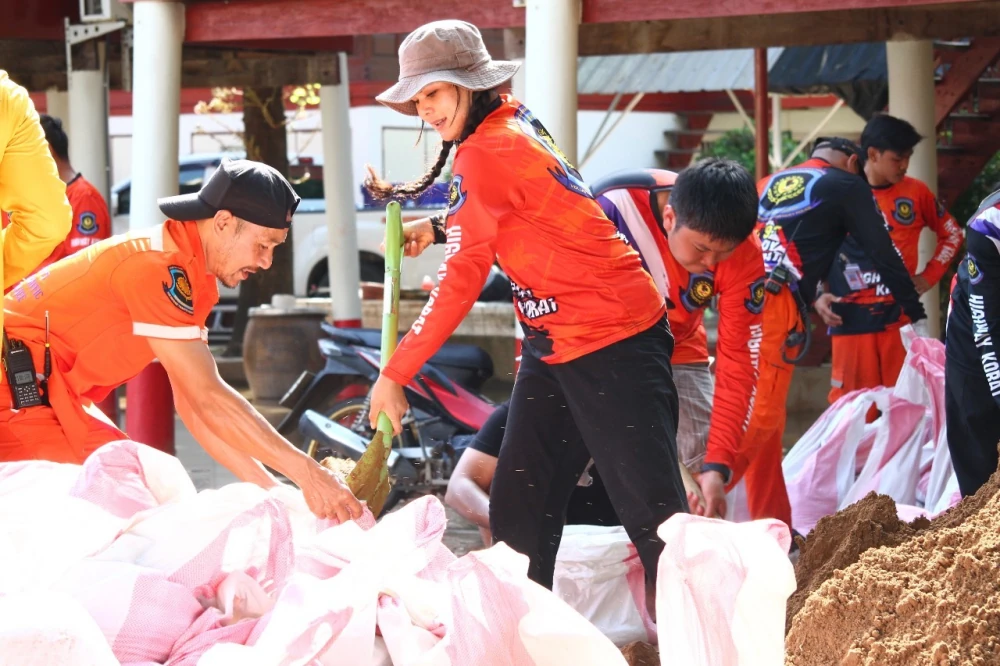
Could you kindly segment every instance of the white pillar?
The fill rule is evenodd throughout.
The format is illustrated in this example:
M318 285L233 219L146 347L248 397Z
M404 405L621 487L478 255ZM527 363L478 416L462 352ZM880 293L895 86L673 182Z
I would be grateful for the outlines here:
M68 77L69 99L69 124L73 131L68 130L70 164L98 189L106 203L110 201L109 149L107 95L104 85L103 69L71 70Z
M581 18L581 0L526 0L525 88L525 104L552 135L557 145L575 166L577 160L577 113L578 109L577 86L578 30Z
M357 235L357 218L352 167L349 84L346 53L338 53L340 81L339 85L323 85L320 90L320 105L324 161L323 178L327 225L329 282L333 323L338 326L360 327L362 316L359 282L360 271Z
M511 92L516 99L525 103L526 68L525 63L525 34L523 29L517 28L504 28L504 59L514 62L518 62L522 65L511 81Z
M178 194L179 128L181 55L184 27L184 7L181 3L141 0L133 4L134 43L133 58L133 124L130 229L136 229L159 224L164 218L156 203L156 198Z
M46 113L51 116L58 118L62 121L64 131L71 136L72 132L70 127L69 108L69 95L67 91L60 91L57 87L52 87L46 90Z
M908 175L922 181L936 194L938 187L938 172L936 146L934 61L933 45L930 40L917 41L891 41L886 43L889 90L889 113L910 122L924 138L915 148L909 163ZM939 286L934 286L921 299L928 314L929 333L937 338L940 334ZM931 230L923 229L919 247L918 271L922 270L932 255L937 240Z

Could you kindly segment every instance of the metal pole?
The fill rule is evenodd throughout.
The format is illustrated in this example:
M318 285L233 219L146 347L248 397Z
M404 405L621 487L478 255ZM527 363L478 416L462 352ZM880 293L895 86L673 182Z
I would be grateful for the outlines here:
M782 99L780 95L774 94L771 98L772 151L771 166L774 169L779 169L783 158L782 153L783 145L782 147L781 104Z
M328 250L328 270L333 324L340 327L360 327L362 323L362 308L359 290L360 263L357 236L356 210L352 166L349 86L346 53L337 53L340 84L322 86L320 90L320 106L324 160L323 179L326 207Z
M754 52L755 80L755 157L756 177L758 181L768 175L769 171L768 129L767 62L767 48L756 48Z
M929 40L919 41L891 41L886 43L889 90L889 113L911 123L924 138L915 148L909 163L908 174L922 181L936 194L938 187L938 174L936 144L934 62L933 43ZM932 336L939 337L941 332L939 286L935 285L921 297L928 317L928 329ZM921 271L933 254L936 244L936 237L929 229L923 229L920 240L917 269Z

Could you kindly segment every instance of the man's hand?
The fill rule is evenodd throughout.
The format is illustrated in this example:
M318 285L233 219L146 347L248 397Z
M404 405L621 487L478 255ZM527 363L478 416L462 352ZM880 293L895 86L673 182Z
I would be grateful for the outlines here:
M725 496L725 484L722 474L716 471L707 471L700 474L692 475L699 486L705 501L701 503L694 493L688 492L689 503L692 513L696 515L721 518L725 516L727 508Z
M814 308L826 325L833 327L840 326L843 322L841 317L832 310L831 304L842 302L841 298L829 293L824 293L819 296L814 303Z
M305 500L311 512L319 518L338 519L341 524L362 516L363 510L361 504L346 486L332 472L311 460L301 479L293 479L301 489Z
M928 280L921 275L917 275L912 278L913 283L918 295L922 295L928 291L929 291L932 285L928 281Z
M371 394L369 415L371 428L377 430L378 415L383 412L387 415L392 424L394 436L402 432L401 420L409 407L402 386L381 374L373 387Z

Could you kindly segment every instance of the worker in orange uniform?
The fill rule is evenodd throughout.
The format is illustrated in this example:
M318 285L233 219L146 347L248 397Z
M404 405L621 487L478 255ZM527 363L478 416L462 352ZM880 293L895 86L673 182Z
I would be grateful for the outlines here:
M67 237L39 267L40 269L95 243L111 236L111 222L107 204L98 189L73 168L69 161L68 150L68 138L59 119L43 114L40 119L51 153L59 171L60 178L66 183L67 196L73 211L72 227Z
M654 169L620 172L594 182L591 187L606 214L639 253L667 303L668 317L675 341L671 363L679 401L677 444L680 461L694 474L706 502L702 507L690 493L688 499L694 512L712 516L727 514L725 493L744 477L754 478L755 464L741 450L754 401L761 338L764 289L764 268L759 240L753 233L756 222L757 197L752 176L736 162L711 159L701 161L678 174ZM707 336L703 323L703 312L716 297L719 319L715 378L710 370Z
M688 506L676 456L677 397L668 362L673 345L662 297L638 257L603 213L586 183L529 108L498 90L517 72L517 63L492 61L477 27L453 19L420 26L400 44L400 81L375 99L400 113L421 118L441 136L444 145L433 167L417 182L395 187L371 174L365 186L380 198L415 196L427 189L440 174L453 147L457 144L444 231L445 253L437 288L371 389L371 418L384 412L398 432L408 405L402 388L453 332L474 304L495 260L512 281L516 317L526 336L491 491L490 526L494 542L502 541L529 558L528 577L551 588L556 554L570 497L591 458L646 570L647 608L655 614L655 578L663 543L655 534L659 525ZM405 231L409 250L433 241L433 222Z
M311 510L319 516L346 520L360 515L360 504L337 478L280 436L243 397L222 381L208 346L205 321L219 298L217 280L233 289L253 272L270 267L275 247L286 239L299 198L279 172L258 162L225 161L198 193L160 199L160 209L169 219L159 226L110 239L63 259L20 283L5 298L6 332L13 346L24 345L30 352L29 367L3 379L7 389L0 390L0 461L39 459L78 464L100 445L126 437L93 406L113 388L137 376L155 357L169 374L178 413L198 443L240 479L267 488L277 483L260 463L276 469L299 485Z
M37 113L26 90L13 82L5 71L0 70L0 211L12 212L11 225L2 233L2 260L0 264L5 290L30 274L66 236L69 230L72 213L66 194L66 189L49 152ZM0 312L0 326L4 320Z
M906 355L898 330L909 321L882 281L881 276L854 237L848 237L837 256L828 278L829 291L818 298L814 307L830 328L832 343L831 404L850 391L879 386L894 387ZM909 160L920 136L909 122L889 115L878 115L868 122L862 134L861 146L866 155L865 174L889 228L892 239L920 295L939 282L958 251L963 239L960 227L923 182L906 175ZM919 239L923 228L930 228L938 238L934 253L921 272L917 272ZM874 406L870 418L875 416Z
M758 490L750 490L751 478L747 479L749 509L754 516L769 515L791 524L791 511L781 470L782 440L786 417L786 401L795 362L804 355L810 338L808 308L815 301L818 283L828 275L836 255L848 232L858 239L864 251L883 276L887 286L920 333L926 333L926 315L906 268L894 246L868 184L858 175L863 167L863 155L857 144L841 138L818 139L809 160L762 180L759 184L758 233L761 240L765 267L764 327L756 399L743 450L765 470L754 482Z

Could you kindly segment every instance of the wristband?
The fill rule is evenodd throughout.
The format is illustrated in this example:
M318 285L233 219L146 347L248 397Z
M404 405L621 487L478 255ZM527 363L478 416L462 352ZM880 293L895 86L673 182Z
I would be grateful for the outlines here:
M433 244L444 244L447 240L447 236L445 230L445 217L440 214L435 214L429 218L434 234Z
M710 471L719 472L723 477L724 483L728 486L731 476L731 471L725 464L711 463L703 463L701 470L702 473Z

